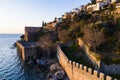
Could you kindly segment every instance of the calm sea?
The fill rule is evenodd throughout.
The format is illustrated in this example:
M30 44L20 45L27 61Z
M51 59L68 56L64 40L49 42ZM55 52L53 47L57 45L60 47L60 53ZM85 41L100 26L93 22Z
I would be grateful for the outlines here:
M14 43L19 39L20 35L21 34L0 34L0 80L4 80L2 79L7 80L43 80L39 78L40 79L34 79L36 78L34 74L33 74L31 70L27 69L24 67L23 66L21 59L20 60L19 56L17 52L17 49L15 48L11 48Z

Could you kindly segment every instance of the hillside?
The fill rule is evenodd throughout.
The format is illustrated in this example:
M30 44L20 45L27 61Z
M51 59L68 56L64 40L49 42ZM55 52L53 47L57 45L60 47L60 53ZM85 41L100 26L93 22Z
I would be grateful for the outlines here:
M95 5L100 4L102 4L102 2L97 2L99 3L92 3L85 6L80 7L80 9L76 8L69 12L67 12L64 14L59 18L55 18L54 21L47 23L43 21L42 23L42 27L25 27L25 35L20 37L22 38L22 40L27 42L30 44L32 40L32 42L36 42L41 44L34 45L37 48L34 50L37 50L36 53L39 57L52 58L56 56L56 52L57 50L56 45L59 43L62 50L69 59L83 65L99 71L118 79L120 78L119 76L120 72L120 7L119 9L120 2L117 8L117 3L115 3L103 6L104 7L99 7L99 9L97 9ZM34 46L32 45L30 45L29 47ZM94 7L91 7L91 5L93 6L94 4ZM90 7L91 9L88 8ZM80 45L79 43L80 41Z
M70 12L65 14L61 17L62 20L53 27L53 25L51 29L51 26L47 26L47 30L46 27L46 25L51 25L56 22L56 17L54 21L47 24L45 23L42 30L40 30L37 34L36 40L42 42L46 43L46 46L50 46L53 44L54 44L59 41L61 43L72 42L76 42L77 38L81 38L84 42L85 44L89 46L91 51L95 52L100 55L100 59L106 63L107 64L115 63L120 64L120 17L119 8L116 9L115 6L115 4L113 4L104 9L99 11L90 12L81 10L79 13L74 12Z
M98 53L103 56L101 57L107 58L105 57L112 59L110 58L114 58L119 59L120 57L120 36L120 16L117 15L120 15L120 14L116 13L117 9L113 9L113 10L106 9L106 10L90 13L86 12L82 12L79 14L75 14L73 13L65 19L63 19L62 24L61 22L58 26L58 34L60 42L66 42L70 40L76 40L78 38L82 38L85 43L90 46L91 51L93 51ZM71 17L72 15L72 19ZM120 61L117 63L119 63Z

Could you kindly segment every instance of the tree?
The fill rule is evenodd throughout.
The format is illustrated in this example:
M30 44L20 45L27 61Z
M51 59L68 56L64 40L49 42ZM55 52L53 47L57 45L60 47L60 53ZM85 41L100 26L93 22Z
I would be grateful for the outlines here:
M43 20L42 23L42 27L45 25Z
M58 37L61 42L66 42L70 40L69 34L71 33L67 30L59 30L58 33Z
M114 10L116 9L115 4L111 4L110 3L109 8L110 15L112 15L112 11L114 15Z
M89 43L89 45L94 51L95 52L97 47L102 43L105 41L104 34L103 32L95 28L90 28L88 27L84 29L84 37L83 35L84 40L88 45Z

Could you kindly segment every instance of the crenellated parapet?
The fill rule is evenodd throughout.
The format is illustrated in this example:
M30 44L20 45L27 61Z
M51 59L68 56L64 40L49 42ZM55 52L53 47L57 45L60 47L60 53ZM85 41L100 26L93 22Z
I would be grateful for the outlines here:
M102 73L97 71L98 70L93 70L93 69L86 67L88 66L83 66L83 65L73 61L69 60L62 50L61 49L59 45L57 45L57 54L58 60L59 62L66 72L70 80L113 80L113 78L109 76L106 76L106 75ZM115 78L114 80L116 80Z

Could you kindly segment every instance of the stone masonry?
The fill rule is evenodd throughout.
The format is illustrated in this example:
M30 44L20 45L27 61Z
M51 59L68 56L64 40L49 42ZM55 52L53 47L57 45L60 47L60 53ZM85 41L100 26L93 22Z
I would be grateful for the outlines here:
M106 76L102 73L97 72L99 71L93 70L92 69L82 65L83 64L80 64L76 62L74 62L68 59L64 53L61 49L59 45L57 45L57 55L59 62L63 68L66 72L70 80L113 80L112 77L108 76Z

